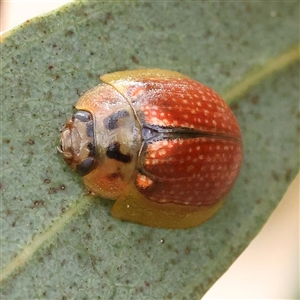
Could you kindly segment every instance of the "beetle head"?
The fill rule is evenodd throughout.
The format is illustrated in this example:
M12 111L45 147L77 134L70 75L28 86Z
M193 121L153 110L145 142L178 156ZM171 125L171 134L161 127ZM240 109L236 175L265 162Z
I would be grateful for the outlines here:
M67 120L66 124L62 127L61 132L61 144L59 150L63 155L65 161L76 171L82 175L85 175L89 173L95 168L96 164L95 154L94 137L93 117L89 112L85 111L79 111L74 114L72 118Z

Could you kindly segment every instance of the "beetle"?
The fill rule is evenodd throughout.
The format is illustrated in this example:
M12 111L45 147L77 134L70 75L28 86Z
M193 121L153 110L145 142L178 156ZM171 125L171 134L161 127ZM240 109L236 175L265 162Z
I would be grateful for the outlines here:
M61 131L61 141L60 150L65 160L72 168L83 176L83 182L89 191L105 198L116 200L111 212L114 217L152 227L171 228L185 228L197 226L212 217L221 206L237 178L242 162L242 138L238 122L230 108L220 96L209 87L175 71L156 69L145 69L110 73L99 77L103 82L82 95L76 105L77 112L66 122Z

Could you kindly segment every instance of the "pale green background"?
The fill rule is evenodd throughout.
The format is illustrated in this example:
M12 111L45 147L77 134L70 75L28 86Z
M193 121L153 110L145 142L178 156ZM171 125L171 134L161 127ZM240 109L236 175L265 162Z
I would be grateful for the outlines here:
M289 299L294 295L295 290L299 289L297 277L299 262L299 232L289 230L292 228L298 228L299 220L299 206L298 202L299 196L299 175L294 181L286 195L261 232L253 241L242 255L210 290L203 299L222 298L258 298L284 298ZM37 2L25 1L3 1L1 4L1 31L4 31L17 23L22 22L40 13L48 11L67 1L41 1ZM272 284L266 284L265 277ZM270 249L273 249L270 257ZM277 246L282 244L282 248Z

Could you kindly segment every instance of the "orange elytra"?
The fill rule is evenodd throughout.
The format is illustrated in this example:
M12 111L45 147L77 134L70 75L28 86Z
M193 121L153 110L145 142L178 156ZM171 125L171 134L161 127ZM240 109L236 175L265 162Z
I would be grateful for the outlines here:
M117 218L153 227L172 228L185 228L197 226L213 216L221 206L232 187L238 175L242 160L242 140L239 125L232 111L220 96L210 88L178 72L156 69L114 72L101 77L102 83L83 94L76 105L78 111L67 122L62 129L60 150L68 164L82 175L85 186L93 193L116 201L110 213Z

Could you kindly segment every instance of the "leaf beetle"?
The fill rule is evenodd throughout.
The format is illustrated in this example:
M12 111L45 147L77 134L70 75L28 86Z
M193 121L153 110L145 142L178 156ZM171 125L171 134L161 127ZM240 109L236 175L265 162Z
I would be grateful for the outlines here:
M145 69L111 73L100 77L103 82L82 95L76 105L77 112L62 127L60 152L71 167L83 176L84 185L93 193L116 201L111 212L117 218L153 227L170 228L185 228L197 226L213 216L223 203L238 175L242 161L242 139L239 125L232 111L222 98L210 88L178 72L158 69Z

